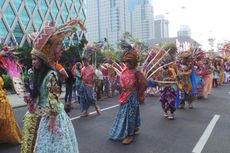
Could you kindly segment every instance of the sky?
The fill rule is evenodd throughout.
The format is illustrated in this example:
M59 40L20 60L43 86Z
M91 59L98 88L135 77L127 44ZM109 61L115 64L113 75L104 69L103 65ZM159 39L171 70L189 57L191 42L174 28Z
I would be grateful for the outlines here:
M197 41L202 44L204 49L209 49L210 47L208 41L209 38L215 38L214 44L220 43L226 40L230 40L230 10L229 8L230 4L230 0L152 0L154 11L154 15L158 15L161 14L165 16L169 21L169 36L172 37L176 36L180 25L188 25L191 30L191 37Z

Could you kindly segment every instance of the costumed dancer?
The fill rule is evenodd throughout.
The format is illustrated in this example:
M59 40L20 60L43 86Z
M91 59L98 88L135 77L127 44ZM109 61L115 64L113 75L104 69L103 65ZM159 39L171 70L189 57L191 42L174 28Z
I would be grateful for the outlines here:
M164 117L170 119L168 120L173 120L174 118L174 113L176 109L175 105L177 94L176 76L175 68L167 66L163 68L162 73L163 80L164 81L160 82L160 86L162 87L160 93L160 100L162 108L164 112Z
M108 65L109 65L107 60L105 60L102 67L102 70L101 70L103 74L103 78L104 92L104 96L108 98L110 97L110 87L109 76L109 72Z
M97 67L95 71L96 77L95 85L95 89L97 100L101 99L103 94L103 74L101 70L101 68L98 64Z
M0 142L11 143L21 143L22 137L21 131L18 125L14 116L14 112L7 97L7 93L5 89L4 88L4 82L1 73L0 78ZM21 69L18 64L16 60L11 56L11 52L7 52L10 50L9 49L6 45L5 47L0 54L0 67L7 71L7 72L13 83L13 86L17 94L20 95L20 93L24 91L22 87L21 89L20 82L21 84L20 79L22 79L21 73Z
M176 72L175 67L174 58L170 56L166 56L163 60L163 68L159 71L161 72L160 77L162 81L159 81L161 87L160 92L160 100L162 108L164 113L164 117L170 120L173 120L175 115L174 112L176 111L176 107L177 89ZM169 63L173 63L172 64L168 65Z
M4 86L4 82L1 76L0 77L0 142L11 143L21 143L22 136L21 131L14 117L14 112L12 108L8 99L7 100L7 95L6 90L2 87Z
M4 82L1 76L0 77L0 142L11 143L16 143L20 144L22 136L21 131L18 125L14 116L14 112L12 108L8 99L7 98L7 94L3 87L4 86Z
M91 61L91 56L94 51L96 51L96 48L88 45L88 46L85 47L83 52L82 55L83 66L81 70L81 76L82 82L80 86L79 92L80 98L80 104L82 116L88 117L87 116L89 115L88 110L90 106L94 106L98 114L102 114L101 113L99 106L97 105L97 101L95 96L93 88L94 86L96 76L95 71L93 66L89 64L90 59Z
M77 62L76 65L76 76L75 74L76 80L76 89L77 91L78 103L80 103L80 98L79 91L81 84L82 80L81 82L81 74L82 64L79 62Z
M129 144L133 141L135 133L139 131L141 123L140 119L140 115L139 104L143 103L144 97L144 93L147 87L147 82L144 76L141 72L136 70L136 68L138 61L138 54L136 50L131 45L126 42L122 42L120 47L124 50L123 61L125 63L126 67L122 72L120 76L121 93L119 99L120 107L115 120L113 124L112 128L110 131L110 139L117 141L122 141L122 144Z
M162 108L164 113L164 117L170 120L174 120L174 113L176 109L175 105L176 103L177 92L176 72L175 63L176 47L172 46L163 46L162 49L153 50L149 55L150 56L146 57L150 59L150 61L147 65L147 66L151 66L151 68L147 70L148 77L146 78L154 78L154 80L152 81L159 83L161 88L160 89L160 100ZM167 51L163 50L164 47Z
M203 93L202 95L203 91L204 83L202 70L203 64L202 59L206 58L205 57L205 52L200 49L196 49L195 51L194 49L193 56L194 63L192 75L194 79L192 80L193 84L192 88L193 88L194 95L195 95L197 99L199 99L203 98Z
M18 125L14 116L14 112L7 97L7 93L5 89L4 88L4 82L1 73L0 78L0 142L11 143L21 143L22 136L21 131ZM3 54L0 53L0 60L2 63Z
M211 66L210 59L206 58L205 60L204 58L203 64L204 62L203 67L203 75L204 73L203 78L205 83L204 85L203 92L203 96L206 100L207 99L209 94L210 94L212 89L213 75L211 70Z
M201 99L203 98L203 94L202 94L203 92L204 82L202 74L202 63L203 62L199 61L195 63L194 68L195 73L197 77L196 81L197 79L196 92L195 90L196 97L197 99Z
M193 107L193 102L192 87L192 83L191 76L193 68L192 59L192 53L189 49L189 51L185 51L181 52L177 55L178 59L177 68L177 74L179 93L179 98L180 102L179 103L179 107L180 109L184 109L185 105L186 100L187 101L190 109L194 108Z
M33 75L33 81L32 88L28 89L30 94L24 97L25 102L28 104L28 111L25 115L24 118L23 139L21 149L21 153L30 153L34 152L39 153L58 152L79 153L77 140L75 134L74 128L70 119L65 112L63 103L59 100L59 96L61 91L60 87L58 83L58 77L56 72L50 66L50 60L54 59L55 50L57 49L58 44L64 40L64 37L72 35L76 30L75 20L71 20L63 25L58 27L51 23L47 22L34 40L33 44L33 48L31 52L32 58L32 64L34 72Z

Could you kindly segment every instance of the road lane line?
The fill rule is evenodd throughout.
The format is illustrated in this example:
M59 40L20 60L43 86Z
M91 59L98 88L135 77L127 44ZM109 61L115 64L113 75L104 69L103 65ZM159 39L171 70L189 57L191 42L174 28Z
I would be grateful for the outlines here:
M214 128L214 127L219 119L220 117L220 115L214 115L214 116L207 127L202 135L194 148L193 147L192 153L201 153L201 152L203 149L206 143L212 132Z
M103 111L111 109L119 106L119 104L116 105L115 105L105 108L101 109L101 112L103 112ZM78 119L82 116L81 115L71 118L71 121L74 120ZM98 112L94 111L92 112L90 112L89 115L96 114Z

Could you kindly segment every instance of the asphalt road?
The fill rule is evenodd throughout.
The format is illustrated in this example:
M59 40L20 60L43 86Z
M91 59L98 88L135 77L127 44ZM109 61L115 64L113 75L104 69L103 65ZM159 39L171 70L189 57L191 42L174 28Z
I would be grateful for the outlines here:
M121 143L112 141L108 139L108 134L118 110L117 103L117 97L112 98L97 102L102 109L105 108L101 115L93 114L86 118L80 118L79 104L75 103L74 105L74 109L71 113L72 122L75 128L79 146L80 153L193 153L230 153L230 83L214 89L208 99L199 100L194 102L194 109L177 110L175 114L175 120L172 121L164 119L161 107L159 101L159 97L146 97L146 103L140 107L141 111L141 119L142 125L140 134L135 136L135 139L133 143L127 146L122 145ZM20 147L19 145L4 144L0 144L0 153L19 153ZM24 123L21 122L26 111L26 107L14 109L16 118L21 128ZM96 111L92 107L91 112Z

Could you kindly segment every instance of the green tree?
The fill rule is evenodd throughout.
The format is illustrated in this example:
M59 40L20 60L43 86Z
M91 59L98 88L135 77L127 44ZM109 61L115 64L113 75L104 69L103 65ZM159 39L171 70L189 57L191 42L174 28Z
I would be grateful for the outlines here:
M31 67L31 55L30 53L32 49L32 47L22 47L20 48L20 47L18 48L13 52L16 57L18 58L19 62L28 68L29 67Z

